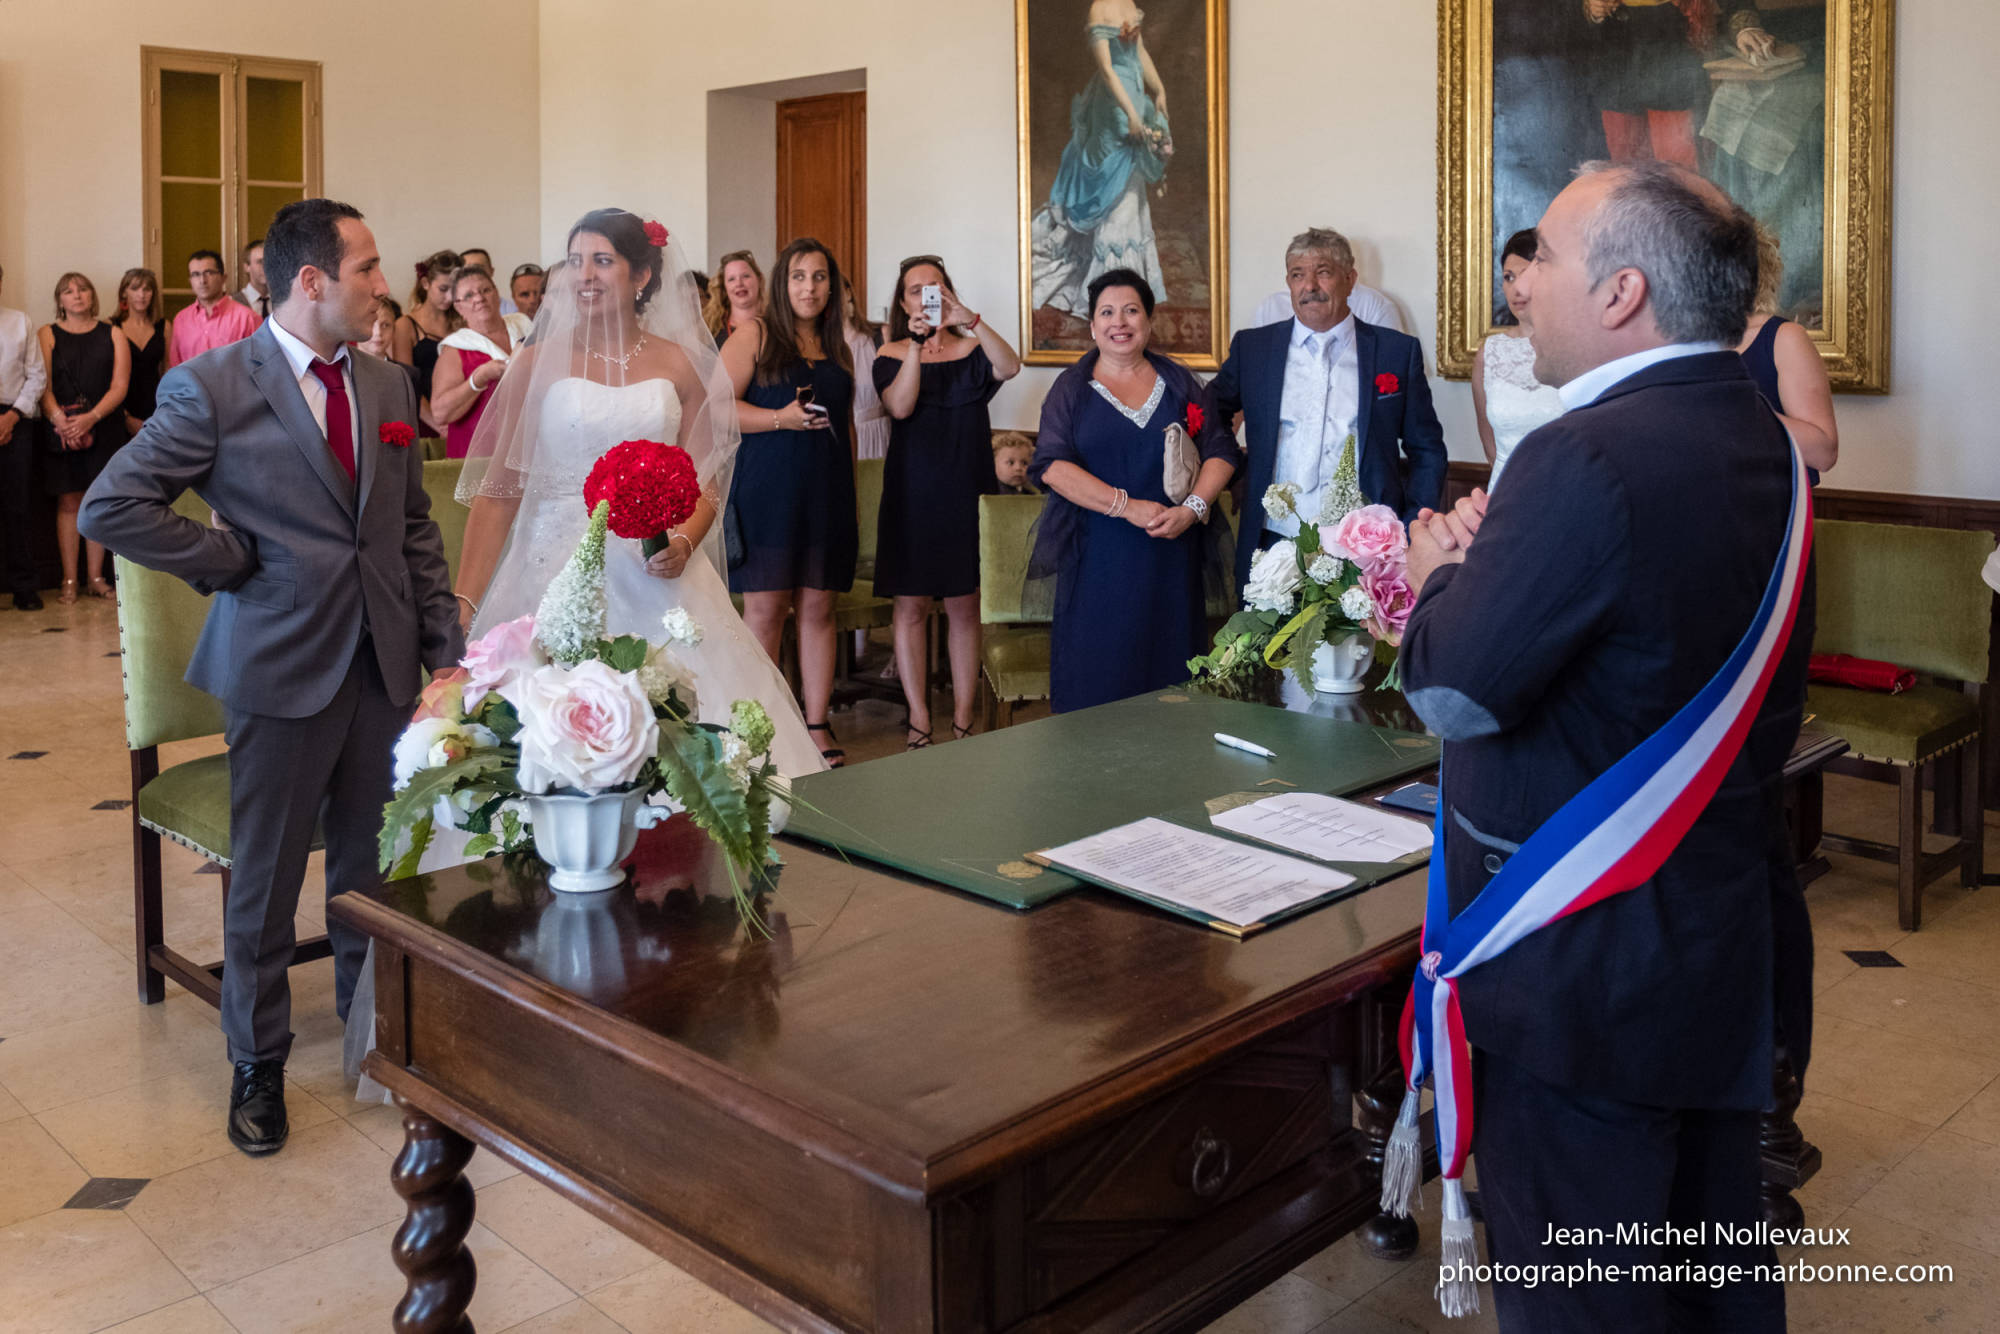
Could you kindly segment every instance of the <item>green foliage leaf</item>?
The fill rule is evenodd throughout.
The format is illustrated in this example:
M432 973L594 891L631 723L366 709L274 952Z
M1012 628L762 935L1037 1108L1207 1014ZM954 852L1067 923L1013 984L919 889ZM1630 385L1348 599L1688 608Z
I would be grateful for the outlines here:
M431 813L436 799L508 767L514 759L506 752L493 748L482 748L446 765L420 770L406 787L395 793L386 805L379 845L380 865L386 870L397 864L397 846L400 834L406 827L414 833L420 824L433 824Z
M411 848L387 871L387 878L393 880L404 879L417 873L420 860L432 841L434 833L434 817L426 814L411 827Z
M1327 618L1327 605L1322 603L1312 609L1306 620L1297 627L1290 640L1284 665L1302 689L1310 695L1313 691L1311 662L1315 650L1324 642Z
M476 859L488 856L499 848L499 840L490 834L482 834L469 840L465 846L464 851L467 856Z
M635 672L644 664L648 648L647 641L638 636L625 635L612 639L598 641L595 656L616 671L625 672Z
M732 863L754 869L759 863L754 860L749 808L743 793L738 792L728 778L717 733L701 727L662 728L657 760L666 789L696 823L722 846Z

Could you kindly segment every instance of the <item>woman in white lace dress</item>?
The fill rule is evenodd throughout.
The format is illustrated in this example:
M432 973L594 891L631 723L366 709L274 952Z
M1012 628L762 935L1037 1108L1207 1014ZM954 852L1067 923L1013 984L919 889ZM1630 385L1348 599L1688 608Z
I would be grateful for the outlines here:
M1475 357L1471 384L1479 434L1492 471L1486 489L1490 493L1498 484L1505 465L1513 450L1528 433L1561 415L1563 408L1556 389L1535 380L1530 315L1516 288L1517 279L1535 259L1536 231L1529 229L1515 233L1507 242L1502 254L1502 290L1515 324L1488 335Z

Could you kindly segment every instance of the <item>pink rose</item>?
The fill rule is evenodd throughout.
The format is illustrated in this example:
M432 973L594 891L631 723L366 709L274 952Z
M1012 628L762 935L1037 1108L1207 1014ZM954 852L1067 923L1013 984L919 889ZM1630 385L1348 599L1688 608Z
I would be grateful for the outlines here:
M1415 605L1416 595L1399 565L1390 571L1364 570L1359 585L1375 603L1376 614L1367 625L1372 635L1393 645L1399 644Z
M462 686L468 674L461 666L434 675L421 693L412 721L435 718L457 721L463 719L463 703Z
M546 660L536 642L534 617L529 615L499 625L468 646L464 659L464 701L474 709L489 691L511 698L514 688L524 676L542 666Z
M1335 530L1335 542L1366 570L1402 567L1407 549L1407 535L1404 525L1392 509L1380 504L1363 507L1344 516Z
M524 723L517 739L521 752L518 775L522 789L543 793L556 786L594 793L631 784L658 748L658 726L653 707L635 673L619 672L599 660L588 659L569 669L554 664L538 668L520 680L515 703Z

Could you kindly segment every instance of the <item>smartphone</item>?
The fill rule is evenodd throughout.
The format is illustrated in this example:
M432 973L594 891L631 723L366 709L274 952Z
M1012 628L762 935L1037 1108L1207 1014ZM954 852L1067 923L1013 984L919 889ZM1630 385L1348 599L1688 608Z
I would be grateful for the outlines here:
M808 415L809 421L815 425L823 425L828 421L830 415L826 408L816 403L816 389L812 386L808 385L799 387L796 392L796 400Z
M942 292L940 286L927 284L921 288L920 297L924 317L932 330L936 331L940 326L942 307Z

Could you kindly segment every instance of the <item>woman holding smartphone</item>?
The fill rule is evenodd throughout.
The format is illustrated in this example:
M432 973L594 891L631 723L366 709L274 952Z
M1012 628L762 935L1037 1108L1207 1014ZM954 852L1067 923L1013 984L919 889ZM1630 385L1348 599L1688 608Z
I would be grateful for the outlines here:
M1019 372L1021 362L1009 343L959 300L940 257L922 254L903 261L890 314L890 338L872 365L873 380L892 423L885 465L874 584L876 595L894 597L894 651L909 710L906 748L920 749L934 740L925 666L925 627L934 599L942 599L949 622L949 651L953 682L952 737L970 737L979 683L979 496L997 491L988 405L1003 383Z
M743 597L745 622L775 663L787 613L797 613L802 704L807 725L829 766L840 767L845 758L827 721L836 655L833 613L837 595L851 589L858 555L858 533L851 439L854 379L838 295L843 281L830 251L811 237L791 242L777 258L767 311L739 325L722 349L721 359L735 386L742 441L725 515L730 590Z

